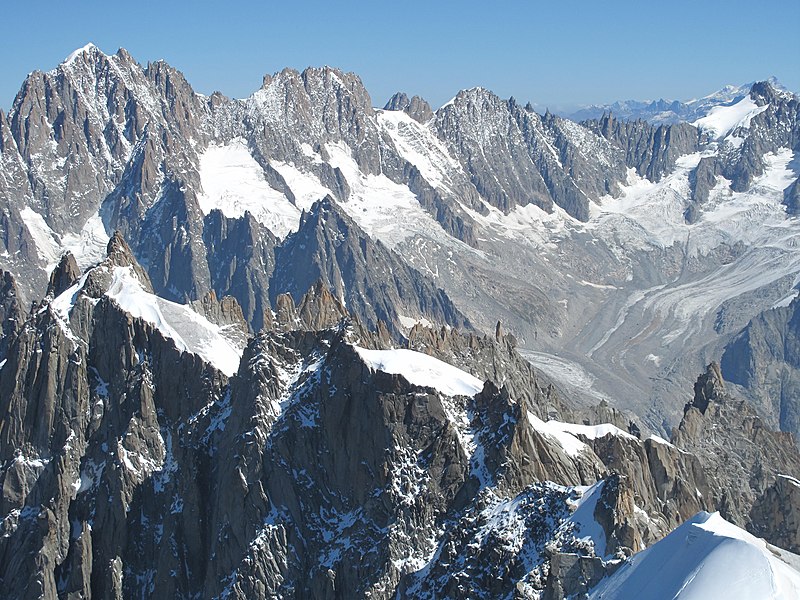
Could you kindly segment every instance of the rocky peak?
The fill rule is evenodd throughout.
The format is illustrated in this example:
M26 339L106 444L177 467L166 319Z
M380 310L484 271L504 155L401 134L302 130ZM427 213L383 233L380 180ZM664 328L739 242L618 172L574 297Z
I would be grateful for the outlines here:
M107 256L105 260L87 273L85 282L82 291L92 298L99 298L105 294L112 282L112 267L130 267L143 290L148 293L153 293L153 288L149 277L146 272L137 261L127 243L119 231L115 231L107 245Z
M759 106L763 106L776 101L779 93L768 80L754 82L750 90L749 97Z
M203 139L203 122L209 113L204 101L193 89L182 73L161 59L160 61L148 64L144 72L146 77L151 83L164 103L169 113L169 120L173 125L185 138Z
M433 112L428 102L416 95L409 99L407 95L403 92L396 92L389 100L384 107L384 110L403 111L417 121L424 124L433 118Z
M84 46L73 51L59 66L69 66L77 62L90 65L96 63L99 58L108 59L107 55L100 50L94 43L90 42Z
M302 297L296 305L291 294L285 293L278 295L275 302L275 315L272 325L277 331L290 331L294 330L317 331L327 329L335 326L350 316L342 303L331 292L327 285L321 280L317 280Z
M309 289L301 300L297 308L298 318L305 328L316 331L332 327L349 316L347 311L341 301L334 296L322 280L318 280Z
M107 245L106 249L108 260L113 264L117 266L130 266L136 263L132 251L122 235L120 231L114 231Z
M31 204L57 233L78 232L89 217L98 210L100 201L112 191L121 178L132 151L149 122L154 128L163 121L158 99L140 66L124 51L108 57L94 46L88 46L74 53L52 71L45 73L37 71L30 74L15 99L9 118L13 136L30 172L33 195Z
M710 402L719 400L725 396L725 387L719 365L714 361L708 365L705 373L699 376L694 386L694 397L692 402L688 405L686 411L690 406L698 409L704 415Z
M48 296L56 297L76 282L80 277L81 273L73 254L67 251L62 257L50 276L47 292Z
M777 476L786 475L795 478L800 477L800 453L791 434L772 430L768 427L745 400L734 396L724 387L719 367L713 362L699 378L695 386L695 399L686 405L683 419L673 434L672 442L683 450L694 453L703 464L707 474L716 484L710 491L716 505L725 518L751 530L759 528L768 541L780 539L784 534L776 530L767 531L768 526L763 523L759 524L752 521L751 509L774 483ZM800 544L799 538L793 544Z
M235 297L229 295L219 299L212 289L199 300L190 303L198 313L203 315L210 321L219 325L236 325L246 333L248 329L241 307Z

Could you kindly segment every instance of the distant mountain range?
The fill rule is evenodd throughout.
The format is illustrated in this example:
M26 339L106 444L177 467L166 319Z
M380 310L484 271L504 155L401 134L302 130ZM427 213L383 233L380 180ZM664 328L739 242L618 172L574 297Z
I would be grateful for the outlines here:
M600 105L588 105L572 110L558 113L577 122L593 119L599 119L605 114L611 114L620 119L629 120L641 119L657 125L684 122L693 122L707 115L712 108L735 103L748 95L755 81L740 86L728 85L717 91L702 98L683 101L662 99L649 101L626 100ZM775 90L788 91L776 78L772 77L767 80Z

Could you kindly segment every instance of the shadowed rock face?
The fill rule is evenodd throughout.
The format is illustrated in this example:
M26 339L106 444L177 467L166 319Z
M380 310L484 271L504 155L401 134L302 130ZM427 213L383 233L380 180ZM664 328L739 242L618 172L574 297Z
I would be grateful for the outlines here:
M788 306L769 310L757 316L725 349L721 362L722 374L727 380L743 387L752 403L768 425L794 434L796 441L800 432L800 402L797 395L800 390L800 302L795 300Z
M444 292L436 287L431 280L403 262L396 254L377 241L372 240L331 198L325 198L314 205L303 217L298 231L290 236L275 251L275 270L269 285L272 299L283 293L290 293L296 302L319 280L333 295L369 328L377 328L379 320L383 322L397 335L403 328L401 317L422 315L434 322L446 323L459 328L469 327L468 321L453 305Z

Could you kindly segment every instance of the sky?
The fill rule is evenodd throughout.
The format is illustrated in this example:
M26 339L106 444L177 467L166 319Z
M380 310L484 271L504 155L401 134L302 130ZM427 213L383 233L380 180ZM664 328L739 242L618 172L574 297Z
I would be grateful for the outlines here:
M124 46L142 65L161 58L183 72L196 91L208 94L217 90L231 97L244 98L260 87L263 75L289 68L329 65L359 74L376 106L382 106L395 91L421 95L436 109L462 89L481 85L502 97L557 109L628 99L688 99L704 96L728 84L739 84L775 76L791 90L800 93L800 0L765 1L701 0L664 2L596 0L461 2L446 0L289 2L218 0L109 2L40 0L34 3L10 2L1 10L5 26L0 41L0 108L7 111L28 72L52 69L75 49L92 42L109 54Z

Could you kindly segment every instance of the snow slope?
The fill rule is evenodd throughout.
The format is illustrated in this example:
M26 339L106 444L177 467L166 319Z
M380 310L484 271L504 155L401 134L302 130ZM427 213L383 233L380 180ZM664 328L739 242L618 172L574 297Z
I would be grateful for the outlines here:
M211 144L200 157L199 173L203 192L197 196L201 209L205 215L215 208L220 210L228 217L240 217L247 211L278 237L284 237L290 232L296 230L299 224L300 210L288 200L284 194L270 187L265 178L263 169L253 157L243 139L238 138L225 145Z
M135 318L139 318L153 325L167 338L171 339L180 351L193 353L225 374L232 377L237 371L244 348L238 340L242 337L231 330L231 326L219 326L209 321L186 305L176 304L145 291L131 267L113 267L111 284L105 295L114 300L118 306ZM58 320L70 339L77 341L76 337L69 327L70 315L79 293L87 279L88 271L80 280L50 302L50 311Z
M114 267L113 272L113 281L106 295L114 300L123 310L156 326L163 335L173 340L179 350L194 353L227 375L232 376L238 369L243 349L234 345L224 334L224 328L210 322L187 306L174 303L144 291L130 267Z
M750 122L753 117L767 109L769 105L759 106L748 95L732 105L717 106L711 109L708 114L693 123L697 128L710 132L714 139L721 139L738 127L749 128Z
M463 170L459 162L451 157L446 147L429 128L419 123L402 111L377 111L377 122L381 130L389 135L400 155L417 168L425 179L435 188L447 187L452 174L457 173L461 174Z
M328 143L325 147L330 157L329 163L332 167L340 169L350 188L348 199L340 205L371 237L378 239L392 249L420 232L428 232L431 238L440 240L448 237L440 225L420 204L417 198L406 185L395 183L384 174L376 175L362 173L349 147L342 143Z
M23 222L34 240L39 257L46 265L45 270L49 273L58 263L65 251L70 251L75 258L79 268L84 269L98 263L105 258L109 236L99 214L92 215L79 233L70 233L60 236L52 230L41 215L37 213L31 208L26 206L20 212Z
M388 373L401 375L412 384L427 387L431 387L448 396L455 396L459 395L472 396L483 390L483 382L477 378L455 367L428 355L405 349L383 350L371 350L353 346L364 363L372 369Z
M654 545L634 556L612 576L600 584L590 595L591 600L646 598L650 600L706 600L716 598L728 600L787 600L800 598L800 573L780 558L784 552L789 560L798 557L769 546L765 542L726 521L717 513L701 512Z

